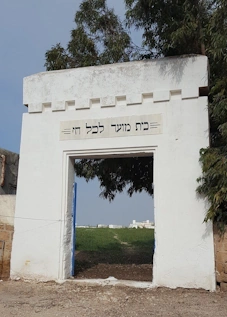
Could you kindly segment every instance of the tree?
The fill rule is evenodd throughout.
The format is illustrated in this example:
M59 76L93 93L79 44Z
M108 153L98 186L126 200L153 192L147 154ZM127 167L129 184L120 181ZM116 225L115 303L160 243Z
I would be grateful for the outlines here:
M207 52L210 61L211 77L211 88L209 98L211 144L209 148L201 150L201 159L203 174L198 180L201 184L198 188L198 192L207 198L210 204L205 220L213 220L217 225L220 231L223 232L227 223L227 76L226 72L227 66L227 1L224 0L214 2L214 10L207 28L207 33L210 40Z
M205 220L213 220L221 231L227 223L227 110L227 76L226 72L227 66L227 0L212 1L206 0L176 0L160 2L156 0L125 0L127 9L126 15L128 26L136 25L134 27L143 29L143 45L147 47L148 57L152 57L187 54L206 54L210 62L210 87L209 102L210 124L210 147L206 149L201 149L201 156L200 160L202 167L202 176L198 178L199 186L197 190L199 194L207 198L210 204Z
M131 197L134 192L140 192L144 191L151 195L153 194L153 188L152 184L153 176L153 157L133 157L131 158L125 158L103 159L82 159L75 163L75 169L78 177L84 177L88 181L96 177L99 179L100 185L103 189L100 195L101 197L109 199L110 201L113 200L116 194L122 192L124 188L127 188L127 192Z
M71 33L71 39L66 50L59 43L46 53L46 69L51 70L72 67L79 67L126 61L134 59L155 58L161 56L169 56L187 54L206 54L210 62L210 85L209 104L211 143L209 148L201 150L202 175L198 180L200 184L197 192L206 197L211 204L207 214L206 220L212 219L222 227L227 223L227 113L227 18L227 0L166 0L162 1L154 0L125 0L126 10L126 24L128 28L134 27L143 31L143 40L140 51L134 46L127 31L112 9L108 8L105 0L84 0L75 16L76 27ZM125 187L129 186L128 192L131 196L136 191L146 190L149 194L153 193L151 185L153 180L152 158L129 158L114 160L81 160L75 163L76 173L88 181L97 176L103 189L101 195L105 198L112 200L117 192L121 192ZM133 175L144 175L139 180Z
M205 54L205 41L204 30L209 22L209 19L212 14L212 1L190 0L175 0L163 1L161 2L157 0L125 0L127 12L126 10L127 25L131 27L132 26L143 30L143 46L147 47L148 57L171 56L187 54Z
M130 60L133 49L130 37L124 28L119 18L115 14L113 10L108 8L105 0L85 0L81 3L79 11L76 12L75 17L76 28L71 31L71 39L68 44L67 49L65 49L58 43L45 53L46 61L45 66L47 70L52 70L69 68L91 66L112 63L125 62Z
M66 49L62 47L59 43L45 53L46 61L45 66L48 71L52 70L99 65L110 63L126 62L135 58L139 59L137 48L132 42L128 33L120 20L115 14L113 10L108 8L105 0L83 0L75 16L76 28L71 31L71 38ZM117 192L122 192L125 187L129 195L143 190L151 194L153 193L152 183L153 181L153 157L137 158L113 159L107 159L79 160L75 162L75 171L78 177L84 177L88 181L97 176L99 180L102 189L101 196L110 200L113 200Z

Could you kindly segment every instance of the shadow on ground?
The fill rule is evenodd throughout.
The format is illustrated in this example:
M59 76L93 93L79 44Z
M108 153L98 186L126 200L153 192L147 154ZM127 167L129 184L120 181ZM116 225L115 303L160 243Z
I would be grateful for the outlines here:
M96 251L76 251L75 272L75 278L102 278L104 279L112 276L118 279L144 281L152 281L153 246L153 240L145 242L135 241L129 244L110 244L104 248L100 248Z

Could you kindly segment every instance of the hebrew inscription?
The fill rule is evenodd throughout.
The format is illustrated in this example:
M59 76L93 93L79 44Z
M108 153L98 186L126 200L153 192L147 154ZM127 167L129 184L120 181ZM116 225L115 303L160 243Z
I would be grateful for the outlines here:
M162 114L153 114L151 115L121 117L113 118L95 119L81 120L60 122L60 140L72 140L94 138L122 137L128 136L162 134Z

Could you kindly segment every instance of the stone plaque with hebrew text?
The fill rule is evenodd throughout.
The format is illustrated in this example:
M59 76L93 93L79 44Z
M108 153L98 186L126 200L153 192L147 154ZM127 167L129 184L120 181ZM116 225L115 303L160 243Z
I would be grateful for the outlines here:
M60 123L60 140L75 140L93 138L123 137L130 136L143 135L162 134L162 114L153 114L151 115L133 116L112 118L83 120L67 121Z

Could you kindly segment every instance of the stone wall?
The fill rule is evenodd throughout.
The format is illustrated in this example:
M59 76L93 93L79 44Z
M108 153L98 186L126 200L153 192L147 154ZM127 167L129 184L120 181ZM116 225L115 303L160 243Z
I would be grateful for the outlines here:
M217 284L219 284L222 291L227 291L227 231L225 232L223 236L220 236L216 227L215 225L214 227L214 239L215 257L216 277Z
M14 218L15 206L16 196L14 195L0 195L0 279L6 279L10 277L10 266L11 256L12 242L14 230Z
M17 183L18 169L19 159L19 155L15 153L5 150L0 148L0 195L8 195L6 194L12 195L16 194Z

